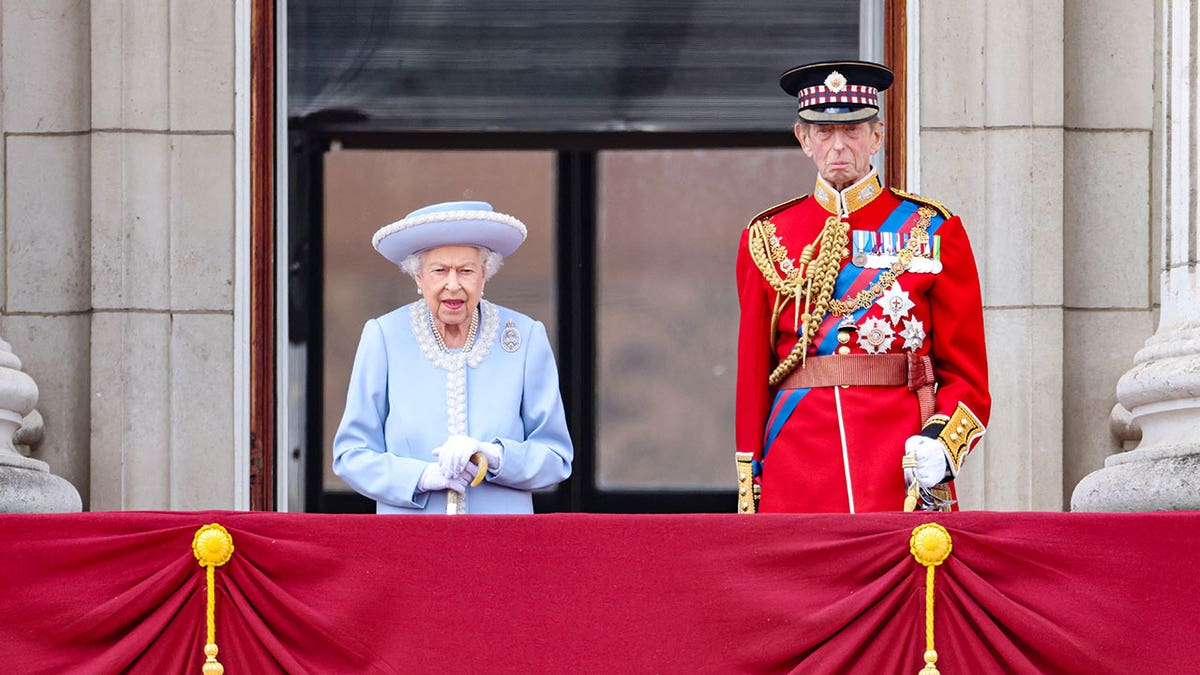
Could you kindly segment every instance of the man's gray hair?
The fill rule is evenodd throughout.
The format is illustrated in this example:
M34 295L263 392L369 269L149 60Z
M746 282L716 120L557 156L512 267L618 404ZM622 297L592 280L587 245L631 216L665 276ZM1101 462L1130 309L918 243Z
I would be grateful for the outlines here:
M481 260L484 270L485 280L490 280L499 270L503 263L502 256L486 247L474 246L480 253ZM415 279L420 274L425 251L408 255L399 265L400 269Z

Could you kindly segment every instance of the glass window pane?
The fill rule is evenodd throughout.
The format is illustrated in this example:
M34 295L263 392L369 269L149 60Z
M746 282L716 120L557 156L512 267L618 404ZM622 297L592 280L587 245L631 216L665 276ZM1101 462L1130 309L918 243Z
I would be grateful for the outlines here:
M553 345L556 337L553 300L554 264L555 153L542 151L390 151L334 149L324 160L324 341L323 444L325 489L349 489L332 471L332 441L343 412L351 367L364 322L418 298L414 281L372 249L371 236L380 227L403 217L409 212L430 203L455 200L488 200L496 210L519 217L528 227L528 239L516 253L506 259L500 272L486 284L485 298L528 314L546 324Z
M734 272L737 244L743 227L761 210L811 191L816 171L799 149L768 149L633 151L604 152L599 159L598 290L598 364L597 485L602 488L732 488L734 484L733 427L738 311Z
M791 119L776 80L779 73L801 62L858 57L860 0L658 0L531 0L431 2L392 0L288 0L288 116L321 116L345 121L349 127L400 130L551 131L775 131Z

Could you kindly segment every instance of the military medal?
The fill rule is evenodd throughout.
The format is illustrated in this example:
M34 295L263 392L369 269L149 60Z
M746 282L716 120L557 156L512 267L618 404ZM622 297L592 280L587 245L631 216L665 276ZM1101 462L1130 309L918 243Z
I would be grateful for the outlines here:
M858 330L857 322L850 316L846 316L839 324L837 328L837 339L840 344L846 344L851 338L851 334Z
M908 292L903 290L897 279L880 297L877 302L894 327L899 324L901 320L909 311L915 307L915 303L911 300Z
M893 331L886 321L873 317L864 322L859 332L858 341L860 347L868 354L879 354L887 352L894 335Z
M902 348L909 349L914 352L920 349L926 336L922 322L915 318L904 320L904 328L899 334L905 341Z
M852 238L852 264L861 268L866 268L868 260L868 255L874 251L874 233L868 231L856 230L851 232Z
M886 269L895 264L899 258L900 253L910 246L913 234L909 233L855 230L851 231L852 256L851 261L855 266L866 269ZM943 268L940 259L940 235L934 235L914 248L907 271L926 273L938 273Z

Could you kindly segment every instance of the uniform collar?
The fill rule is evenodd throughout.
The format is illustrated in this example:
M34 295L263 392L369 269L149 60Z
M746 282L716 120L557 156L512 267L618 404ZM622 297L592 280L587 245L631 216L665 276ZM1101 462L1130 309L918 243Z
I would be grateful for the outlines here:
M839 193L818 174L813 194L816 200L829 212L835 215L849 214L867 205L882 193L883 187L876 170L873 169L862 179Z

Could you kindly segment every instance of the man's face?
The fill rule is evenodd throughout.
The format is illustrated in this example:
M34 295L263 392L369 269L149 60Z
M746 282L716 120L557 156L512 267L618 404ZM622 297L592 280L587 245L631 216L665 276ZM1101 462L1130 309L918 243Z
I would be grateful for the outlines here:
M814 124L796 123L794 133L806 155L813 160L821 177L837 190L842 190L866 176L870 169L870 157L881 148L884 131L883 121L872 121L853 124Z

